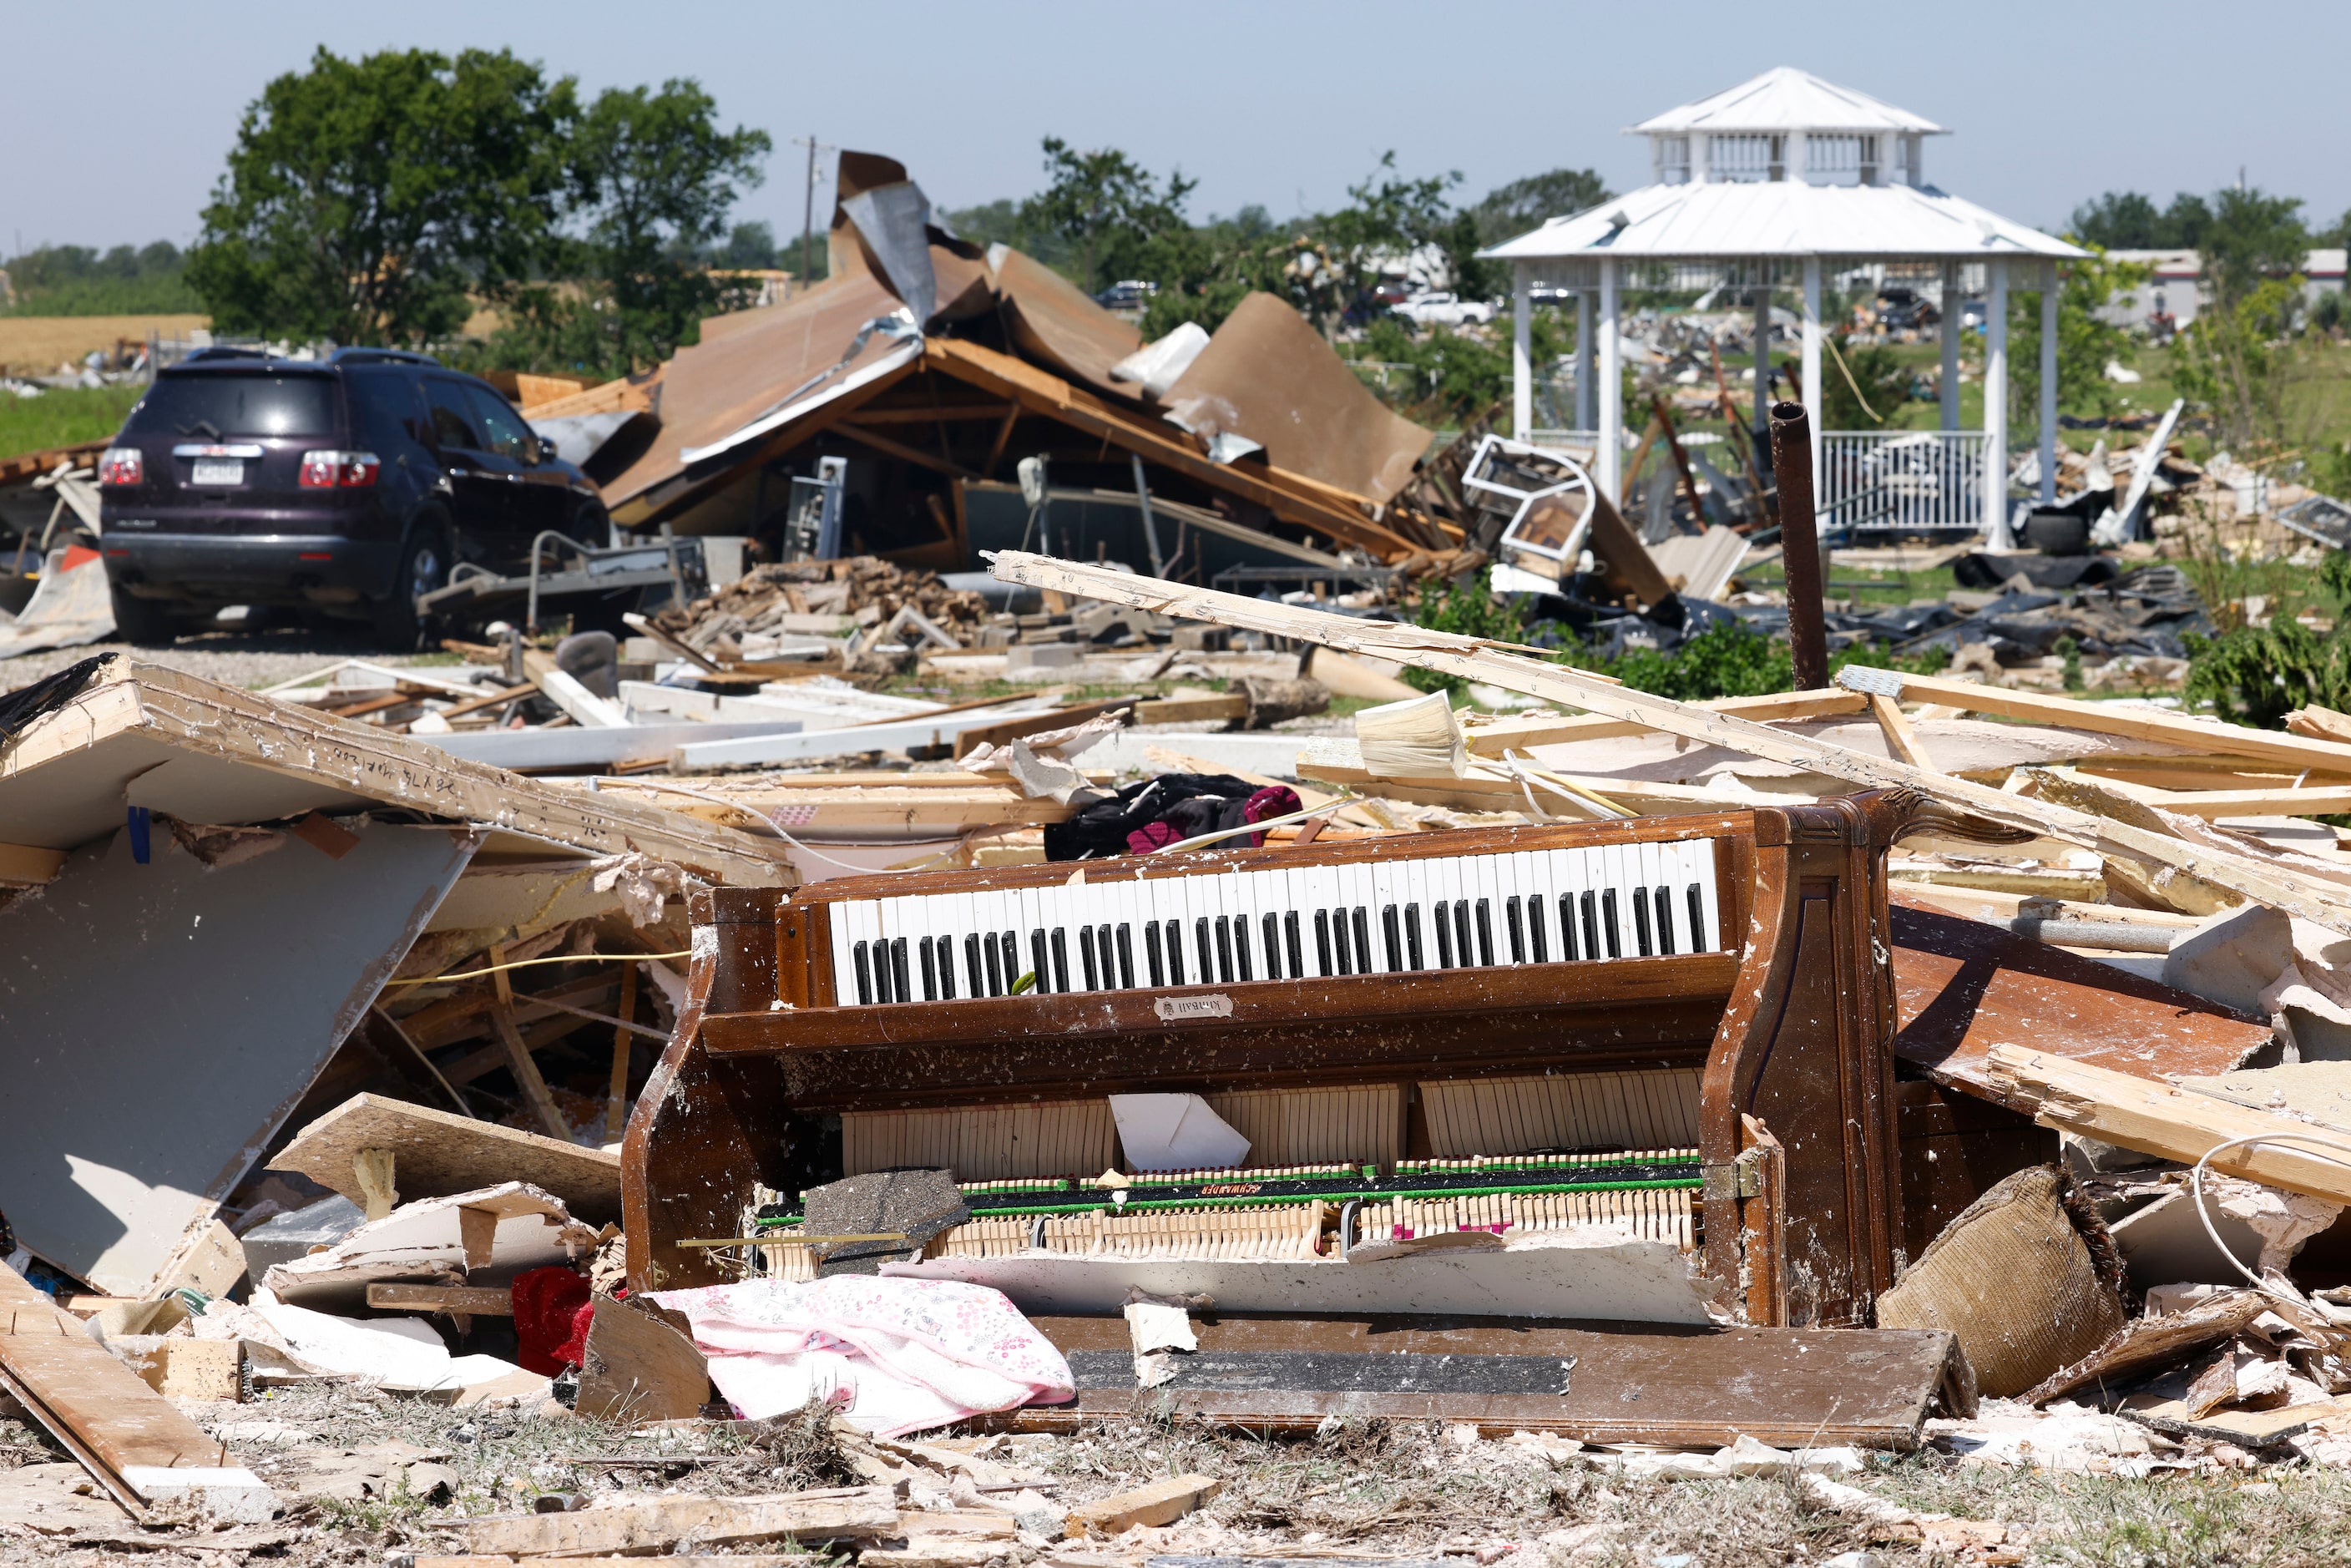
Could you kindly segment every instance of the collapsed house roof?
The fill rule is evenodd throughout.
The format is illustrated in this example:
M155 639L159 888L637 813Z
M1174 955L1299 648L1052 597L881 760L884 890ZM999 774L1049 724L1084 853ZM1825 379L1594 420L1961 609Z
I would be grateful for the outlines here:
M874 523L862 548L889 553L940 545L962 565L962 486L1003 478L1022 455L1123 468L1132 455L1153 466L1152 490L1255 526L1285 525L1385 559L1459 543L1459 529L1399 498L1432 443L1432 433L1390 412L1291 308L1270 295L1249 296L1159 397L1124 362L1144 347L1139 332L1050 269L1007 246L981 251L937 225L919 188L890 160L846 153L830 244L832 277L786 303L716 318L640 389L648 431L604 457L604 492L616 520L632 528L670 523L684 532L750 532L784 505L789 486L776 479L821 439L912 468L921 492L892 498L900 531ZM603 409L593 391L562 403L566 414Z

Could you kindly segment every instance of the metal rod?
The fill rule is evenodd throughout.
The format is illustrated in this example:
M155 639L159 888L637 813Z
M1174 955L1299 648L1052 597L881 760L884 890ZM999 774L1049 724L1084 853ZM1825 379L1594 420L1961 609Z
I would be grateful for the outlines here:
M1142 525L1155 576L1165 577L1165 564L1157 539L1150 494L1147 487L1142 456L1138 454L1131 454L1134 478Z
M1790 636L1796 690L1818 690L1829 685L1824 625L1821 550L1815 524L1813 478L1809 416L1802 403L1779 401L1771 410L1771 454L1781 522Z
M727 1248L738 1246L818 1246L864 1242L908 1240L906 1233L857 1233L817 1236L759 1236L738 1238L678 1239L674 1245L684 1248Z

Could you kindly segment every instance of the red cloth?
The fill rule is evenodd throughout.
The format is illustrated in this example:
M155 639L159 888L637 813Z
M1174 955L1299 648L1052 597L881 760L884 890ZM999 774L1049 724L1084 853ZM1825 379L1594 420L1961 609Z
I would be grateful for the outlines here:
M1182 835L1166 822L1155 821L1128 834L1127 841L1130 850L1136 854L1147 854L1179 841Z
M1286 786L1274 785L1260 789L1249 798L1244 808L1244 819L1252 823L1296 813L1303 808L1296 792ZM1264 834L1248 835L1249 848L1263 847Z
M527 1370L550 1377L584 1362L585 1340L593 1312L588 1278L567 1268L552 1266L524 1271L513 1281L511 1291L517 1342L517 1361Z

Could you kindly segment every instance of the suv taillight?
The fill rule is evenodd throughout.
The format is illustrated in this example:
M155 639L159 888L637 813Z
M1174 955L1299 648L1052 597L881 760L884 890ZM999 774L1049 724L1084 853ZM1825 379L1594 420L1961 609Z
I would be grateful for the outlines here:
M140 448L112 447L103 451L99 465L99 482L102 487L137 486L143 483L143 455Z
M321 450L303 453L298 483L304 488L362 487L376 484L381 460L373 453L335 450Z

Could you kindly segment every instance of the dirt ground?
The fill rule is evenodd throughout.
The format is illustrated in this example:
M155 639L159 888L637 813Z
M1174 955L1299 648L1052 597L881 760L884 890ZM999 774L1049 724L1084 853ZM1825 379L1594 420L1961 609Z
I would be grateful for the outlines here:
M184 339L193 329L206 327L210 318L200 314L73 317L0 317L0 372L33 376L55 374L62 361L78 361L92 350L112 350L120 340L143 345L151 330L162 337Z
M232 686L252 689L271 685L319 669L339 658L360 657L395 666L420 662L416 654L385 653L359 625L345 632L319 632L300 628L251 632L214 632L180 638L170 648L145 648L111 641L77 648L45 651L0 661L0 693L16 689L100 653L115 653L141 662L162 664ZM445 664L455 662L447 655L434 655L425 662Z
M1200 1472L1223 1481L1223 1494L1191 1520L1111 1542L1003 1542L1006 1563L1137 1563L1158 1552L1229 1556L1453 1557L1465 1568L1498 1563L1575 1568L1738 1568L1820 1563L1848 1551L1870 1550L1885 1567L1956 1560L1895 1541L1854 1511L1821 1506L1798 1485L1781 1479L1628 1480L1527 1447L1419 1426L1340 1426L1315 1438L1266 1440L1135 1421L1102 1424L1071 1436L1001 1438L990 1458L1050 1476L1038 1484L1061 1510L1169 1476ZM818 1423L802 1418L630 1432L564 1416L462 1410L365 1390L308 1385L241 1405L189 1406L190 1413L280 1491L287 1507L273 1524L212 1532L188 1527L142 1530L100 1499L73 1496L78 1475L59 1452L21 1424L0 1421L0 1563L360 1563L456 1552L459 1539L434 1521L485 1512L528 1511L545 1494L675 1490L740 1496L855 1482ZM1890 1503L2010 1527L2003 1546L1959 1553L1957 1562L2214 1568L2340 1563L2351 1512L2351 1477L2288 1468L2137 1479L2022 1472L1928 1454L1879 1457L1849 1482ZM24 1498L66 1498L29 1525Z

